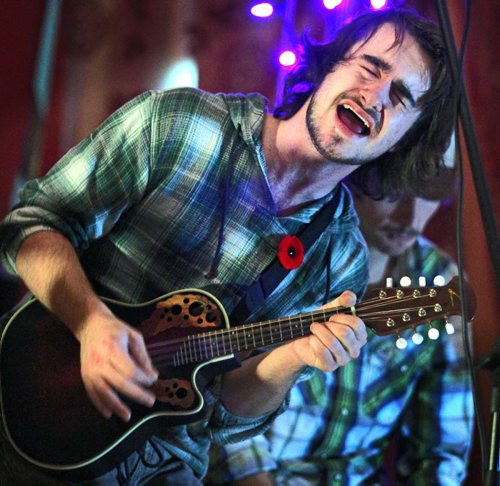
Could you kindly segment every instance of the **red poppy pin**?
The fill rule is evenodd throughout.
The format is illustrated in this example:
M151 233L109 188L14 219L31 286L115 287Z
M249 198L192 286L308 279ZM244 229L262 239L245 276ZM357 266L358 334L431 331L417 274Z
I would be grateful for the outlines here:
M302 264L304 257L304 247L299 237L287 235L280 240L278 247L278 260L285 269L290 270L298 268Z

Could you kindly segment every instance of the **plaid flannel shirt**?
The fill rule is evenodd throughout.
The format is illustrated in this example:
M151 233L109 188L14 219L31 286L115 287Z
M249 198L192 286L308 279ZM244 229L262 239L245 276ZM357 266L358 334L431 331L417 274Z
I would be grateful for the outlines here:
M267 99L257 94L211 94L187 88L161 92L148 92L127 103L59 161L45 177L29 182L20 193L20 202L0 225L0 260L9 272L15 272L15 256L21 242L31 233L42 230L59 231L71 241L79 253L83 266L99 293L128 302L142 302L176 289L201 288L215 294L229 313L248 287L275 257L279 241L285 234L294 234L308 222L321 206L332 199L329 195L288 217L277 217L267 180L261 135ZM301 267L290 272L261 308L253 310L252 320L268 319L311 310L348 288L361 295L366 285L366 247L358 229L358 223L349 192L339 185L340 199L332 221L308 253ZM164 434L173 454L185 461L201 476L206 470L209 440L221 443L243 439L263 431L275 415L250 420L232 415L217 401L209 422L171 428ZM216 270L212 278L206 278L209 270Z

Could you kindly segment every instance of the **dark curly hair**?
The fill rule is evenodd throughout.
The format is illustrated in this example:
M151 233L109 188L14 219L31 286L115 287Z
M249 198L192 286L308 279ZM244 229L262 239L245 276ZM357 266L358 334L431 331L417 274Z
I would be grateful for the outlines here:
M367 163L356 169L356 179L361 186L365 185L368 193L369 180L375 177L379 180L377 198L411 196L422 192L425 185L437 172L454 128L456 117L456 89L453 84L447 61L445 47L438 27L431 21L408 9L391 9L382 11L364 13L346 24L338 31L333 41L325 44L317 44L304 37L301 58L296 69L289 73L285 81L283 101L275 108L273 113L276 118L287 119L295 114L320 85L327 74L331 72L338 63L343 62L352 46L358 42L366 43L383 24L392 23L395 28L395 41L393 47L401 45L407 33L414 37L423 51L427 54L430 60L431 81L429 90L419 99L417 104L421 110L419 118L392 150Z

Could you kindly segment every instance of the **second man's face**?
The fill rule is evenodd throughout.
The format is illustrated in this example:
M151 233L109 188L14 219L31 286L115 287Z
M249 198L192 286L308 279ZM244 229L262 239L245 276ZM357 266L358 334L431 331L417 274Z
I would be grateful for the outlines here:
M354 196L355 207L360 219L361 230L369 246L376 249L385 254L392 256L398 256L411 247L418 236L422 234L429 220L439 207L440 202L417 197L393 201L384 200L376 201L364 195L358 194Z

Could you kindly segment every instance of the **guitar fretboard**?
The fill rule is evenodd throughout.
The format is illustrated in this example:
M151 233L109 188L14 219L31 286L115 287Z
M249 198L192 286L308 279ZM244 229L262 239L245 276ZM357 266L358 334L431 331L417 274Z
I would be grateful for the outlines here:
M297 315L210 331L195 333L185 337L151 343L147 346L156 367L190 365L237 353L280 344L301 337L311 335L310 327L313 322L326 322L334 314L352 314L361 318L369 329L378 335L397 334L403 329L412 328L421 323L460 313L460 299L455 278L447 287L408 288L402 289L378 289L367 294L364 301L353 307L331 307Z
M259 322L247 325L239 326L229 329L211 331L189 336L173 356L172 365L177 366L195 363L237 352L242 352L286 342L295 338L310 335L310 325L316 321L326 322L333 313L346 312L346 309L338 308L331 308L300 315Z

